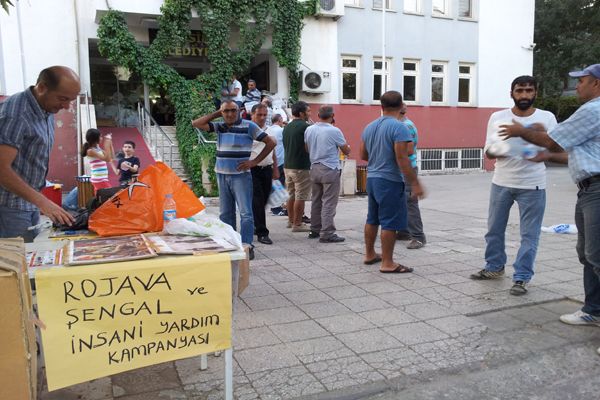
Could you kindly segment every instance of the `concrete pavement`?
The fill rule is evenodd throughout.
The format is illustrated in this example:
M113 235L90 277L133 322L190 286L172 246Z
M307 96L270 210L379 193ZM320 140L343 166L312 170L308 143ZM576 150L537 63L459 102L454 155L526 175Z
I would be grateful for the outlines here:
M343 244L323 244L286 228L286 217L269 216L268 223L274 245L256 244L256 259L251 264L251 284L235 304L234 325L235 394L238 399L371 399L506 398L598 398L591 384L569 387L568 376L586 383L600 365L600 357L594 351L600 344L600 328L572 327L557 322L559 314L579 309L583 292L580 266L575 253L576 235L542 234L535 275L528 294L522 297L509 296L512 268L507 266L507 277L497 281L472 281L467 276L483 266L490 173L422 176L429 197L420 203L428 244L420 250L406 250L404 242L396 242L397 260L416 269L413 274L380 274L377 266L363 266L363 226L366 215L366 197L341 198L336 219L338 234L347 238ZM223 359L210 356L208 371L199 371L199 358L180 360L113 376L51 393L42 392L41 399L90 400L222 399ZM547 209L543 224L573 223L576 189L564 168L548 169ZM518 249L518 213L515 205L509 222L506 244L510 264ZM556 397L562 389L575 393L575 397Z

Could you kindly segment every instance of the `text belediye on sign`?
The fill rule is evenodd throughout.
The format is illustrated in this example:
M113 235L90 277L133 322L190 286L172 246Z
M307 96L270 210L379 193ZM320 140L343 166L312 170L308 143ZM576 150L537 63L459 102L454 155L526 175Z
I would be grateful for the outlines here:
M38 302L40 318L46 326L42 333L49 390L53 390L97 378L145 366L231 348L231 273L230 260L227 254L199 257L161 258L128 262L39 271L36 276Z

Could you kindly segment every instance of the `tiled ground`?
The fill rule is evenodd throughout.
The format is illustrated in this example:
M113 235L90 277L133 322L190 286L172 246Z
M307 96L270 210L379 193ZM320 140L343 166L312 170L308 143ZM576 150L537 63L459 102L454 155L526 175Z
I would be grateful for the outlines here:
M251 263L251 284L235 304L234 360L235 397L239 399L289 399L402 378L408 378L528 351L558 346L570 340L570 331L556 321L560 312L573 311L579 304L558 300L582 298L581 267L575 255L575 235L542 234L534 279L527 296L519 297L509 296L511 267L507 267L508 276L498 281L479 282L468 279L468 275L482 267L490 174L477 173L468 175L423 177L429 197L420 203L429 244L420 250L406 250L403 242L397 242L395 254L402 263L416 268L413 274L380 274L377 266L363 266L363 228L366 212L366 198L358 197L340 199L336 221L340 233L347 241L339 244L322 244L285 228L285 217L270 217L268 221L274 246L256 245L257 259ZM188 359L134 371L55 392L42 394L41 399L123 400L184 399L222 399L223 359L210 356L208 371L199 372L199 359ZM576 191L565 169L551 169L549 173L548 200L545 224L572 223ZM506 244L509 261L513 260L518 248L518 221L516 205L507 230ZM515 345L499 339L502 331L519 332L523 339ZM557 333L540 339L537 323L556 328ZM543 303L532 321L526 306Z

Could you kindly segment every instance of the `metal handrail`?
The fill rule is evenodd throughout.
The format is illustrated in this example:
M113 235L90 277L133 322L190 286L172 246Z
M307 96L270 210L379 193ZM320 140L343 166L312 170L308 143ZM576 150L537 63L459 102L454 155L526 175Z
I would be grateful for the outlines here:
M218 141L209 140L204 136L203 131L198 128L193 126L197 134L198 140L199 143L203 145L215 144L216 146L217 142Z
M147 109L138 102L138 119L139 125L138 127L144 138L154 152L154 157L156 160L160 160L172 167L173 161L173 149L176 145L155 120ZM168 149L168 160L165 153L162 157L159 148L164 152L166 146ZM165 145L165 139L167 143Z

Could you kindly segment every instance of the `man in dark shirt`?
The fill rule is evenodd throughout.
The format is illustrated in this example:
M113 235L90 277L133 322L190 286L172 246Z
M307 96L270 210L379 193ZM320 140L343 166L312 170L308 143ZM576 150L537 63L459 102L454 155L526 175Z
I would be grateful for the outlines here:
M130 182L133 175L138 173L140 166L140 162L139 158L135 156L135 142L131 141L125 141L122 148L123 156L118 159L118 170L120 173L119 182L121 186L127 186Z
M306 199L310 200L311 196L310 163L309 155L305 148L304 139L305 130L309 126L307 122L309 120L311 110L309 105L305 102L299 101L292 106L292 110L293 120L283 129L283 141L285 157L284 168L287 189L289 193L290 197L287 203L288 215L288 228L292 228L292 232L310 232L310 227L302 221Z

